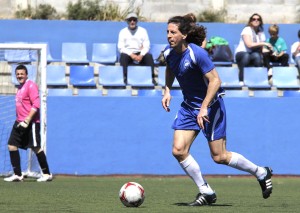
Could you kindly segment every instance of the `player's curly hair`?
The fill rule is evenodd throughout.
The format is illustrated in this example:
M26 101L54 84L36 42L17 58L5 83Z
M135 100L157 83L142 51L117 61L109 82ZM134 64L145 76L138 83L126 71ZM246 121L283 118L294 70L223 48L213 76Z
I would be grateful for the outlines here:
M193 26L191 30L189 32L187 36L186 41L189 43L193 43L199 46L201 46L203 41L205 40L206 36L206 28L204 26L200 25L197 25Z
M169 19L168 24L171 23L177 24L180 32L187 35L186 40L187 43L193 43L199 46L201 46L206 37L206 29L204 26L196 24L196 17L193 13L189 13L183 16L176 16Z
M168 24L172 23L177 25L178 26L178 30L183 34L187 35L191 28L190 21L190 20L185 18L182 16L175 16L173 17L168 20Z

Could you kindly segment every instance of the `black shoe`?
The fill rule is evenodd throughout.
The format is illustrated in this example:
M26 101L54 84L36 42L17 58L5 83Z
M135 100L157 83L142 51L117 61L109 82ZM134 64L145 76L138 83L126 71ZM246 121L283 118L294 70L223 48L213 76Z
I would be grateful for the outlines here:
M272 173L273 172L271 168L269 167L265 167L265 168L267 172L267 174L263 180L258 180L262 190L262 194L264 199L267 199L270 195L272 192L273 186L272 188L272 183L271 179Z
M210 195L204 194L199 193L196 198L195 201L192 202L187 205L190 206L196 206L211 205L211 204L216 202L217 198L215 193L214 193Z

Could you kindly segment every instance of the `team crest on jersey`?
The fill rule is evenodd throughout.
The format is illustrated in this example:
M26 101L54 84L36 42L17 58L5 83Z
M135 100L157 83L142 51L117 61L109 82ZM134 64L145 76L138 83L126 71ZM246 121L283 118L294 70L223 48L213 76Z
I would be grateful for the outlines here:
M184 68L185 70L189 68L190 66L190 61L186 60L184 62Z

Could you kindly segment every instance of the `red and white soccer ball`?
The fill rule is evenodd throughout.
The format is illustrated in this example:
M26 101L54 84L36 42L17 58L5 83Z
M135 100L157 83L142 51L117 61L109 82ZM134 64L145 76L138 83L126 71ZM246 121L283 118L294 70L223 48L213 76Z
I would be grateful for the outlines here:
M145 193L144 189L139 183L133 182L126 182L121 188L119 192L119 197L122 203L127 207L139 207L143 202L145 198Z

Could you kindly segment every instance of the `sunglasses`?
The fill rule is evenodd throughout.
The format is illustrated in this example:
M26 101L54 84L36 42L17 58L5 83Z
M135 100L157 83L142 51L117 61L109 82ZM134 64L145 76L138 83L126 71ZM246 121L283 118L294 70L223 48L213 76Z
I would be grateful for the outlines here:
M129 21L127 22L135 21L133 22L137 22L137 19L135 18L131 18L127 20Z
M261 19L259 18L252 18L251 21L261 21Z

